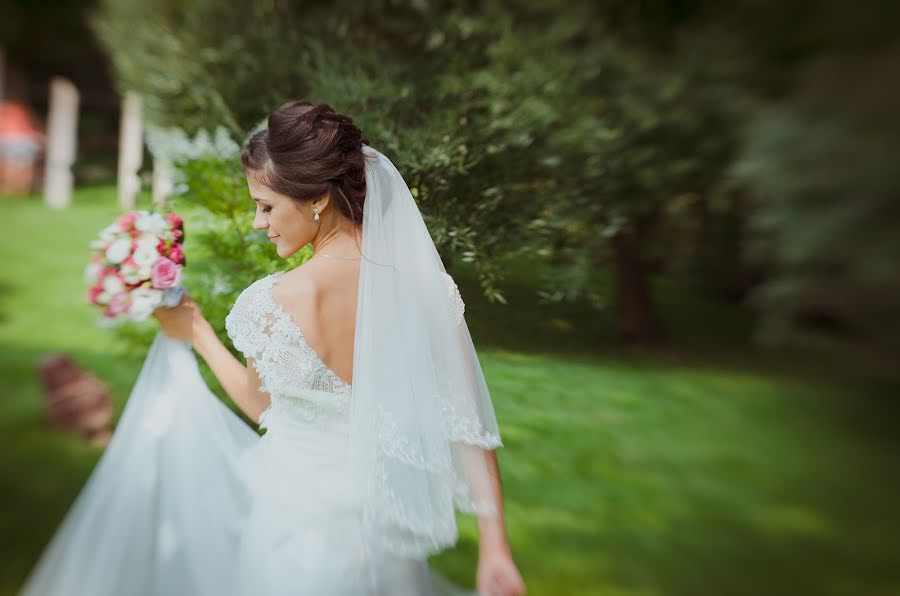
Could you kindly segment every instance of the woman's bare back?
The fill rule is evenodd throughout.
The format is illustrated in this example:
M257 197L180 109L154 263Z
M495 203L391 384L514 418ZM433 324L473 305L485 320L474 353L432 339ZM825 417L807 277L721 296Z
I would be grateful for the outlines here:
M354 341L360 265L360 260L340 260L321 257L312 259L303 265L282 275L272 289L274 299L301 330L308 344L331 371L348 384L352 384Z

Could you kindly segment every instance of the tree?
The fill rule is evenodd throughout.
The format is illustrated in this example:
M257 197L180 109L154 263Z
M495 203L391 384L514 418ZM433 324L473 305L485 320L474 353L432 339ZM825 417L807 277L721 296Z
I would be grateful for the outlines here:
M147 98L149 118L161 126L176 124L190 132L223 124L239 139L273 106L295 96L310 96L354 116L373 143L390 155L407 178L442 254L474 263L486 296L502 301L497 285L499 257L528 248L524 231L539 203L531 193L543 184L534 143L545 137L557 114L550 101L534 91L554 75L535 68L525 74L515 73L511 49L528 47L513 35L510 17L500 12L472 15L453 8L420 9L413 3L383 12L376 6L305 6L301 10L291 3L275 2L243 12L221 2L170 3L161 0L139 4L107 0L95 23L112 55L123 86L136 89ZM270 84L273 79L286 82L282 87ZM285 48L290 48L291 60L285 60Z
M900 121L895 108L900 98L900 86L893 74L900 63L900 47L863 57L823 60L810 66L798 78L790 95L761 111L748 129L747 142L738 171L754 186L756 202L751 228L753 241L749 258L769 265L772 274L754 294L755 304L763 314L762 334L771 341L814 336L876 342L881 348L900 349L900 318L896 309L900 299L900 279L896 265L900 259L900 241L897 232L900 210L896 196L900 175L893 162L900 149Z
M895 271L900 252L896 231L900 218L896 192L900 180L892 158L900 148L900 124L895 107L900 99L900 87L894 74L900 67L900 48L896 40L896 26L900 19L900 6L887 0L865 0L849 9L844 2L800 0L741 2L715 17L735 33L731 43L744 62L729 74L750 101L745 101L741 145L734 171L752 200L747 218L745 260L766 273L750 296L760 318L759 335L769 341L835 342L897 351L900 347L900 278Z
M389 154L404 173L444 257L473 262L486 296L501 301L499 262L513 254L552 258L550 287L564 274L565 292L543 292L550 299L574 298L595 292L592 269L611 261L614 265L622 336L632 340L660 336L661 326L650 301L645 263L649 253L660 254L662 223L686 197L702 197L719 178L729 157L730 128L703 86L703 69L667 58L656 48L637 48L618 39L604 24L604 13L588 2L559 7L556 3L489 2L484 4L352 3L297 5L281 1L239 10L228 3L194 0L188 3L157 0L136 5L122 0L106 0L96 26L112 52L122 83L148 97L149 116L161 124L177 123L191 131L224 123L238 139L276 104L295 96L314 97L354 116L373 142Z

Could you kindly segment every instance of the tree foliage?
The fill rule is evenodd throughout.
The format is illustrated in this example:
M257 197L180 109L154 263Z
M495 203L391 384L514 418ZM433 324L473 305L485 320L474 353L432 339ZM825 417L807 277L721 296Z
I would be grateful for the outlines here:
M353 115L374 144L392 157L405 176L420 204L441 253L475 263L486 295L499 300L497 257L522 248L522 225L530 216L510 195L525 197L530 187L539 183L529 172L530 146L550 122L541 105L523 106L490 93L498 87L490 68L507 69L509 65L484 61L483 51L490 53L496 42L484 19L476 20L454 11L437 12L401 6L381 14L377 7L295 5L278 1L244 11L231 4L218 2L162 3L107 2L96 20L98 31L111 49L122 86L135 89L147 97L147 117L161 126L176 125L190 132L225 124L239 140L270 110L283 101L300 95L330 103L338 110ZM528 97L537 82L523 77L518 85L503 90L506 96ZM473 60L483 72L472 85L462 74L475 67ZM130 25L142 22L136 33Z
M677 0L576 2L501 0L478 3L399 1L294 3L281 0L248 5L210 0L103 0L94 25L111 53L122 88L137 89L147 100L147 117L160 126L176 125L191 134L223 125L238 142L283 100L300 97L327 102L356 119L373 144L391 157L408 181L444 259L473 262L486 295L500 301L503 258L534 258L550 265L542 294L547 301L589 298L600 307L607 302L594 275L599 266L614 269L615 299L624 336L638 338L658 335L663 330L650 297L648 278L655 271L692 279L722 295L735 296L750 278L742 270L752 265L768 284L757 304L773 320L790 320L805 295L825 293L803 269L819 270L818 252L860 232L868 214L887 212L885 195L866 191L876 179L885 190L893 183L886 156L891 154L887 133L855 134L868 125L851 114L870 105L837 97L802 74L828 51L862 60L881 52L890 29L871 15L897 13L886 0L863 0L870 10L845 11L838 2L746 0L726 5L705 0ZM188 196L206 206L219 226L234 228L233 238L254 237L241 227L243 187L235 182L236 166L223 159L186 165ZM888 278L848 276L849 298L829 313L844 319L860 306L856 290L881 293ZM883 272L891 243L884 241L866 251L840 251L844 272L865 257L869 266ZM788 254L810 228L817 230L822 240L808 243L802 255ZM810 197L828 195L834 209L806 208ZM233 246L234 271L251 252L239 244ZM848 137L862 160L846 157L841 146ZM829 175L814 174L817 159L832 164ZM824 78L836 81L853 68L845 65ZM261 260L252 267L271 270L275 264ZM866 69L867 83L884 76ZM741 253L743 244L765 248ZM802 155L809 163L791 167ZM782 291L801 284L803 292Z
M900 236L897 232L900 210L896 189L900 188L900 172L893 163L900 149L900 120L895 109L900 101L900 86L893 74L900 63L900 47L864 58L824 60L809 67L796 82L790 96L763 109L747 128L747 144L737 171L751 182L757 193L751 224L752 239L747 258L770 265L774 272L755 292L756 305L765 316L762 331L768 339L780 339L790 335L828 332L846 338L875 340L883 346L900 350L900 321L896 315L900 298Z

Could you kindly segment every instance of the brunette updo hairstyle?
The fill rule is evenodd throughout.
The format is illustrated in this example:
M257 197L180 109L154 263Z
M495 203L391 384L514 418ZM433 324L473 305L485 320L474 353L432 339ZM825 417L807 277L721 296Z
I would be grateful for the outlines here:
M241 161L245 174L253 173L262 184L301 203L307 203L329 193L334 205L345 218L361 225L366 191L363 145L369 142L349 117L337 113L328 104L313 104L307 101L296 100L281 105L268 117L268 129L257 132L249 140L241 153Z

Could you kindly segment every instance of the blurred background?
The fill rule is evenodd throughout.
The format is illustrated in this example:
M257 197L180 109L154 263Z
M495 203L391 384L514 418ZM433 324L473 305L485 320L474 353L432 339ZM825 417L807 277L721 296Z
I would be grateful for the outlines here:
M98 327L82 275L95 234L129 207L175 210L185 218L188 287L224 340L224 317L240 290L267 273L302 263L306 250L285 264L251 224L253 209L237 160L237 148L280 102L298 97L326 103L355 119L375 147L392 157L413 191L448 269L458 280L506 444L500 454L511 542L531 595L883 595L900 593L898 423L900 376L900 38L900 4L890 0L735 0L648 0L432 2L424 0L302 2L215 0L1 0L0 10L0 304L0 594L15 594L101 455L108 429L126 401L155 329L152 323L109 330ZM52 411L54 388L77 376L94 418L77 432L63 431ZM473 585L478 541L474 524L464 519L459 547L434 559L433 565L462 585ZM210 385L228 401L212 375L203 368Z

